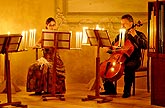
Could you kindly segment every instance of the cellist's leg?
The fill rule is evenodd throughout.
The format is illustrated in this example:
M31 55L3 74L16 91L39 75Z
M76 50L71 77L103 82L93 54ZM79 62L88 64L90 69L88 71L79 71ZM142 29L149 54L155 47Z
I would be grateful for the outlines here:
M104 84L103 84L105 92L102 92L99 94L104 95L116 95L117 94L116 91L115 87L113 83L114 82L112 82L107 79L105 81L104 79Z
M124 73L125 71L124 80L124 84L125 82L124 89L124 93L122 97L125 98L127 98L131 96L131 87L134 79L134 75L135 71L140 65L139 61L140 62L141 61L136 60L138 61L133 61L126 63Z
M134 71L125 71L124 80L124 93L122 97L125 98L132 96L131 95L131 88L134 77Z

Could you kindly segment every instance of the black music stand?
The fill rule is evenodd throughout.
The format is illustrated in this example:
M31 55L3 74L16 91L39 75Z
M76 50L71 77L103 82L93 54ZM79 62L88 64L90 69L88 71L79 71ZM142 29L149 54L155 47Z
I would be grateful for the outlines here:
M95 100L96 98L97 101L97 103L103 103L108 102L113 100L112 97L106 97L100 96L99 87L100 89L100 71L99 73L100 69L100 55L99 53L100 47L110 47L111 45L110 39L108 35L107 30L101 30L87 29L86 31L88 38L89 41L91 46L97 46L97 50L96 65L96 81L95 92L95 96L89 95L88 94L87 98L83 98L82 101ZM99 100L97 100L97 99L101 99Z
M24 108L27 108L27 105L21 105L21 102L12 102L11 91L11 84L10 69L10 62L8 57L8 53L14 52L18 52L18 48L19 48L22 37L22 35L20 34L3 34L5 35L0 35L0 53L5 54L5 66L6 82L7 98L7 103L4 103L0 104L0 107L9 105L16 106Z
M52 85L53 89L52 87L53 91L52 89L51 94L44 95L42 96L43 100L43 101L47 101L47 98L45 97L56 97L63 101L65 100L65 99L63 94L56 94L56 71L57 59L56 57L57 49L70 49L70 40L71 34L70 32L66 32L50 30L43 30L42 33L42 42L41 47L44 48L54 48L54 55L53 53L54 57L53 70L53 76L54 76L52 81L53 81ZM49 77L49 72L48 75ZM47 86L48 87L48 83ZM48 88L46 89L48 90Z

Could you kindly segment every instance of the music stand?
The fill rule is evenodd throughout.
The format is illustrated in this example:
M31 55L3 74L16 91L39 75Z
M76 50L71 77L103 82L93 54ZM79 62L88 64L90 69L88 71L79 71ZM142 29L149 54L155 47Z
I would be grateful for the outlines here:
M18 48L19 48L22 37L22 35L20 34L3 34L5 35L0 35L0 53L5 54L5 66L6 82L7 98L7 103L4 103L0 104L0 107L9 105L16 106L20 107L27 108L27 105L21 105L21 102L12 102L11 91L11 84L10 69L10 62L8 57L8 53L11 52L18 52Z
M56 57L57 49L70 49L70 40L71 34L70 32L66 32L50 30L43 30L42 33L42 40L41 47L44 48L54 48L54 52L53 56L54 54L53 70L53 80L52 80L53 82L51 94L45 95L42 96L43 100L43 101L47 101L47 98L45 97L56 97L60 99L61 100L65 100L64 95L62 94L56 94L56 71L57 59ZM48 83L47 85L47 91L48 89ZM49 72L48 75L49 77Z
M97 46L97 50L96 65L96 81L95 92L95 96L89 95L88 94L87 98L83 98L82 101L93 100L97 99L101 99L102 100L97 100L97 103L101 103L108 102L113 100L112 97L106 97L100 96L99 88L100 86L99 87L100 83L100 55L99 53L100 47L110 47L111 45L110 39L108 35L107 30L98 30L90 29L86 29L86 31L88 38L89 41L91 46Z

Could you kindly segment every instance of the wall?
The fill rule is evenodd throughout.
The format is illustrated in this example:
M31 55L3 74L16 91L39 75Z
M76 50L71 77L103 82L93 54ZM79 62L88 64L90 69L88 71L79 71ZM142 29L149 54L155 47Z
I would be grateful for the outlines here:
M71 48L75 48L75 31L81 31L84 26L95 28L96 24L99 24L100 27L103 27L108 30L111 39L112 41L117 34L120 27L120 16L126 13L130 13L135 17L135 21L142 20L145 24L140 28L147 36L147 0L141 0L137 2L135 1L129 0L129 2L124 2L126 6L122 5L123 0L118 0L114 2L107 0L101 2L98 0L88 1L84 2L80 0L37 0L33 1L29 0L16 0L12 1L6 0L0 4L1 17L0 22L1 23L0 30L0 34L6 33L9 31L12 33L19 33L23 30L26 30L32 28L37 28L37 40L41 34L41 29L45 27L45 21L48 16L52 16L56 18L58 24L60 25L59 30L65 30L73 32L72 36L73 40L71 44ZM67 83L88 83L95 75L95 69L96 47L87 46L83 45L81 49L61 50L60 51L61 58L63 59L66 69L66 79ZM31 63L35 62L35 52L32 48L28 48L28 51L21 52L15 53L10 54L12 79L15 82L19 85L25 85L26 83L27 70ZM101 47L100 55L101 61L108 59L109 55L105 53ZM3 76L3 69L1 68L0 78L4 77ZM43 52L39 51L39 56L41 56ZM106 7L102 7L108 3L111 5L106 5ZM3 63L3 56L0 59ZM135 3L137 8L133 8ZM101 6L98 8L95 6ZM83 9L86 5L88 6ZM121 86L123 81L121 81Z
M45 28L45 22L46 18L50 16L54 17L55 13L55 9L54 4L55 6L55 1L53 0L49 0L49 2L44 0L33 0L35 1L27 0L14 0L16 1L10 0L4 0L6 1L1 1L0 8L0 13L1 11L0 18L0 22L1 26L0 27L0 34L5 34L9 32L12 33L20 33L24 30L28 30L31 29L36 28L37 32L37 38L41 36L41 29L44 28ZM35 50L32 50L32 48L28 48L28 51L13 53L9 54L9 56L11 63L11 76L12 80L18 84L23 85L25 85L27 72L29 65L35 61ZM0 68L1 70L0 75L1 80L2 80L4 72L3 71L3 65L1 64ZM1 55L0 59L2 63L4 60L4 59Z

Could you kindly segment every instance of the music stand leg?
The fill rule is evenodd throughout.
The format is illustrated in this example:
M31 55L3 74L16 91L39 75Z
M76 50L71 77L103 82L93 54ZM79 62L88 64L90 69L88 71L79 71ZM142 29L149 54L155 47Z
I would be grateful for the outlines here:
M43 95L42 97L43 101L47 101L49 97L53 97L62 101L65 101L65 98L63 94L46 94L48 95Z
M27 105L22 105L21 102L12 102L10 103L4 103L0 104L0 108L4 107L2 106L6 106L10 105L23 108L27 108Z
M42 97L43 101L47 101L49 99L47 98L53 97L57 99L60 99L61 101L65 101L64 95L62 94L55 94L56 89L54 88L53 87L53 92L50 94L42 95ZM49 86L48 88L49 82L49 73L50 75L49 71L47 74L47 92L49 88ZM53 78L55 78L54 76ZM56 76L56 75L55 74L55 76ZM55 80L55 82L56 82L56 81ZM55 88L55 85L54 86Z
M100 96L99 92L100 84L100 77L99 73L100 67L100 59L98 56L96 59L96 81L95 92L95 96L89 95L87 95L87 98L83 98L82 101L96 100L98 104L99 103L102 103L109 102L113 100L113 98L111 97Z
M18 107L27 108L27 105L22 105L21 102L12 102L11 91L11 85L10 70L10 62L8 58L8 54L6 51L5 58L5 64L6 78L6 82L7 96L7 103L4 103L0 104L0 108L4 106L6 106L10 105Z
M47 101L48 100L47 97L53 97L57 99L60 99L61 101L65 101L64 95L62 94L56 94L56 79L57 77L56 72L57 60L56 53L57 51L56 50L58 49L54 48L54 55L53 53L54 57L53 70L53 76L52 83L53 81L52 85L52 89L51 94L43 95L42 97L43 101ZM48 88L49 82L49 78L50 72L48 72L47 75L47 92L49 88L49 86Z

